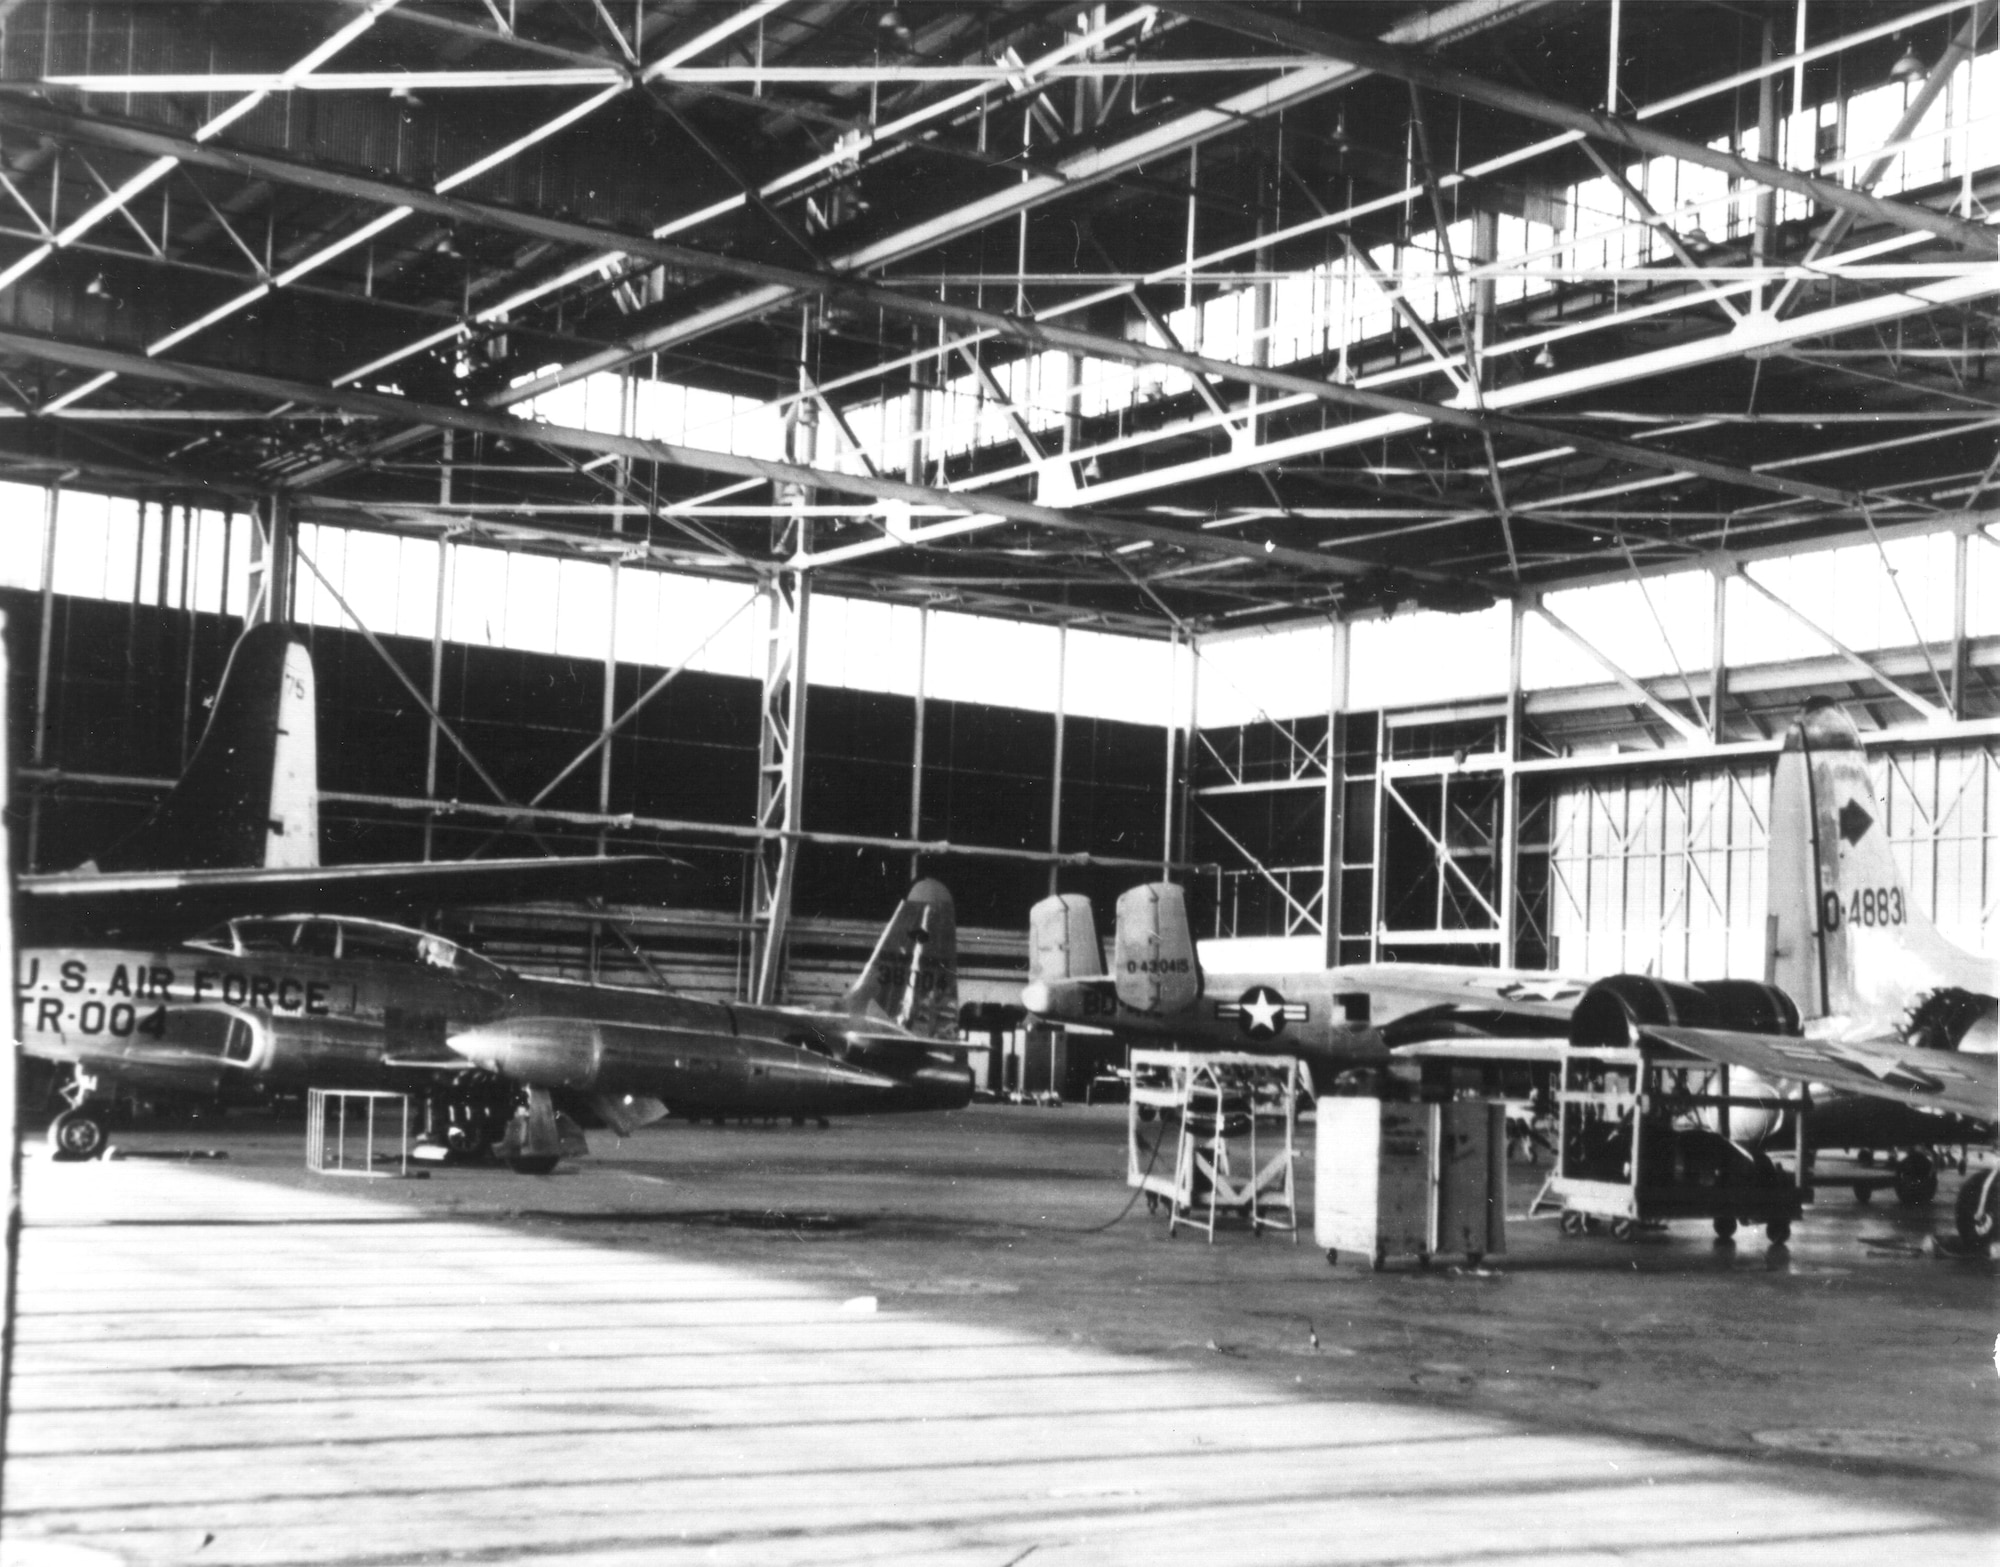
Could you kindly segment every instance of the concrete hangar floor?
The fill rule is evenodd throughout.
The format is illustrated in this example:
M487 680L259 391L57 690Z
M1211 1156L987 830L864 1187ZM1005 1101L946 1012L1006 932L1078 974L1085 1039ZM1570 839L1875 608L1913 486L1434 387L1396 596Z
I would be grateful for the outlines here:
M299 1126L251 1121L122 1136L134 1154L217 1145L228 1161L56 1165L30 1154L4 1525L9 1563L789 1562L1700 1563L1993 1563L2000 1538L2000 1394L1993 1361L2000 1264L1927 1256L1923 1241L1951 1217L1824 1193L1786 1252L1717 1247L1704 1224L1622 1245L1523 1217L1539 1176L1515 1166L1508 1254L1482 1269L1329 1266L1310 1238L1167 1235L1165 1217L1124 1207L1121 1109L978 1107L948 1115L811 1128L668 1125L623 1141L591 1133L594 1157L545 1179L449 1168L421 1181L335 1181L302 1170Z

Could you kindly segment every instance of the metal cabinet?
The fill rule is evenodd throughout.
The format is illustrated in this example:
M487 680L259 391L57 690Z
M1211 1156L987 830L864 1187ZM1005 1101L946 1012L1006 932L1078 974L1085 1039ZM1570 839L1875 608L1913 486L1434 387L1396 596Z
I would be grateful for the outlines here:
M1331 1097L1320 1099L1316 1111L1314 1234L1332 1263L1345 1251L1381 1269L1391 1257L1412 1256L1422 1265L1438 1254L1463 1254L1474 1263L1505 1250L1506 1162L1505 1106L1494 1101L1464 1100L1434 1104Z

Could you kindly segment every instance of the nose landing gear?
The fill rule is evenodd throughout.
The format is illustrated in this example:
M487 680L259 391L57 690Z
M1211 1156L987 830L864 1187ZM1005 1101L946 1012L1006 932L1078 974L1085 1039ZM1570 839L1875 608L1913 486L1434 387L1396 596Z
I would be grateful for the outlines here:
M52 1159L61 1162L77 1162L99 1158L104 1153L109 1141L101 1111L89 1106L80 1106L60 1112L50 1123L47 1134Z

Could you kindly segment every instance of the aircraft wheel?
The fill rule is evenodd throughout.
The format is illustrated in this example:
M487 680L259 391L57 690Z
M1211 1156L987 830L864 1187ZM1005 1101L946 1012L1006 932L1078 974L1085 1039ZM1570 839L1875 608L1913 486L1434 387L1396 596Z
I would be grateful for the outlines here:
M1874 1192L1873 1186L1864 1182L1856 1182L1852 1188L1857 1203L1865 1205L1871 1202Z
M1610 1234L1613 1241L1628 1242L1635 1239L1637 1232L1636 1224L1631 1219L1619 1218L1611 1220Z
M1791 1223L1787 1220L1775 1219L1768 1222L1765 1228L1769 1243L1774 1247L1781 1247L1787 1244L1791 1235Z
M62 1162L76 1162L97 1158L104 1152L108 1139L104 1125L98 1115L87 1109L69 1109L55 1116L48 1129L48 1138L52 1159Z
M1906 1207L1922 1206L1932 1201L1938 1191L1938 1178L1936 1166L1926 1155L1912 1152L1896 1165L1893 1178L1894 1189L1899 1202Z
M1956 1203L1956 1222L1959 1235L1969 1244L1986 1245L1991 1243L2000 1227L2000 1167L1968 1178L1960 1187Z
M1559 1230L1562 1235L1573 1237L1583 1235L1585 1228L1585 1219L1582 1213L1572 1210L1564 1210L1559 1219Z
M1738 1221L1732 1216L1723 1215L1713 1218L1713 1228L1718 1241L1732 1241L1738 1226Z
M1338 1252L1337 1248L1328 1248L1326 1251L1326 1259L1330 1267L1338 1263Z
M526 1175L546 1175L553 1172L559 1162L559 1156L550 1154L520 1154L509 1157L507 1163L514 1173Z

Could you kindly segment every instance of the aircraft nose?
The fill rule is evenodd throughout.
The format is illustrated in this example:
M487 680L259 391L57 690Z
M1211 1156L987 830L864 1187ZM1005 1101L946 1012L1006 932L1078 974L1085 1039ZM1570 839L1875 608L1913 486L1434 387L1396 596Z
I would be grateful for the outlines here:
M1020 1000L1024 1009L1031 1014L1044 1015L1048 1012L1052 998L1049 987L1042 980L1029 983L1022 989Z

